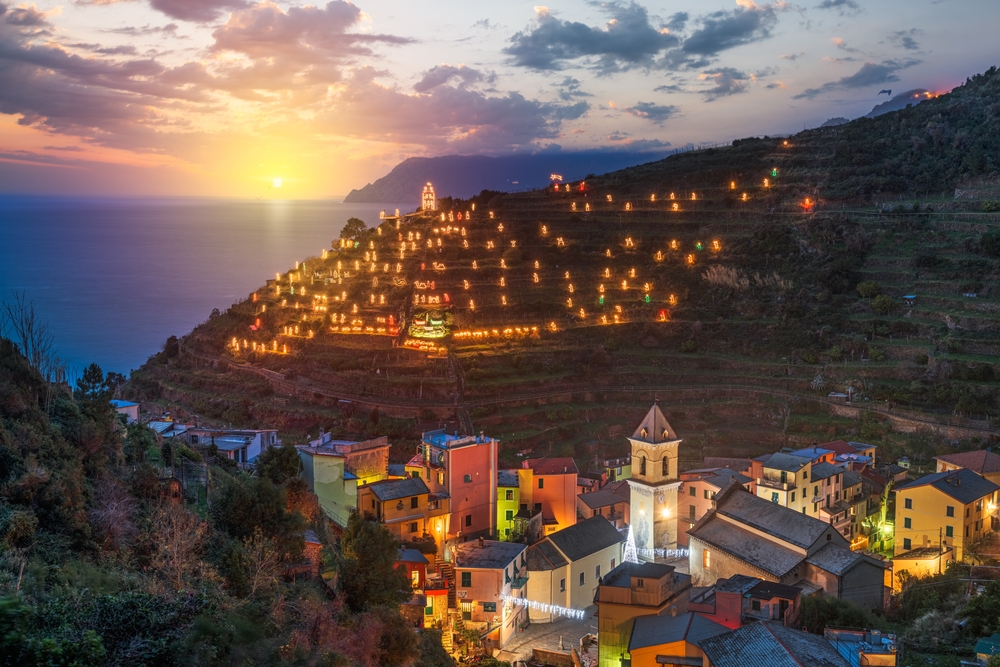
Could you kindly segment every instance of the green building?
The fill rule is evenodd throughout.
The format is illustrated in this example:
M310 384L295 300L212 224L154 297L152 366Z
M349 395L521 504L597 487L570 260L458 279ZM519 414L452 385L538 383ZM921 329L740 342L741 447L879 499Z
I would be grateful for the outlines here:
M620 457L622 458L610 459L606 459L602 461L602 467L606 476L606 483L610 483L623 480L630 479L632 475L631 456Z
M316 447L301 446L297 448L303 465L302 476L312 492L316 494L320 507L327 516L340 527L346 527L351 512L357 508L358 485L358 477L345 469L347 458L343 455L333 452L331 447Z
M519 503L520 499L518 475L516 470L499 470L498 474L497 493L497 538L501 540L508 540L515 532L515 517L519 510Z

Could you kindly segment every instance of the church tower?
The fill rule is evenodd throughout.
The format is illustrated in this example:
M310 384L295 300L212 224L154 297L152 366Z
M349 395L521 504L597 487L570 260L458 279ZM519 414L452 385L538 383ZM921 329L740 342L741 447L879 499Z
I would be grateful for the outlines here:
M652 560L651 555L643 549L676 549L678 533L678 489L680 485L678 466L678 454L681 441L662 413L658 405L654 404L629 440L631 445L632 476L628 480L631 495L630 506L630 519L636 546L644 560Z

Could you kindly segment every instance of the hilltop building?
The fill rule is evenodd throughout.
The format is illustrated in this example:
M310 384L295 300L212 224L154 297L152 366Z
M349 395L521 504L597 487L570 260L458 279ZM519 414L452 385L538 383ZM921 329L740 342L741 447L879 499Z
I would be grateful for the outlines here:
M364 513L365 518L383 523L398 540L405 541L426 537L433 531L435 520L448 514L450 507L450 499L439 495L432 497L429 490L421 478L413 477L395 480L382 480L358 487L358 510Z
M651 558L650 551L655 548L676 549L678 540L677 521L678 488L681 484L678 472L678 452L681 440L665 418L658 405L654 404L629 440L631 448L632 476L627 480L630 487L630 515L636 547L644 558Z
M969 544L997 529L998 485L984 478L967 468L933 473L895 487L896 503L894 551L897 560L913 550L930 549L939 553L952 549L954 560L963 561ZM910 563L917 571L909 574L917 575L922 568ZM939 568L944 564L937 563Z
M975 451L944 455L934 457L936 464L936 472L946 472L961 469L968 469L996 484L1000 485L1000 455L988 450Z
M578 610L584 610L593 603L595 593L602 576L606 575L622 562L623 535L604 517L596 516L554 533L529 547L527 552L528 574L527 598L535 602ZM549 622L555 619L550 612L543 608L530 610L529 616L532 622Z
M242 464L251 463L262 452L271 447L280 446L281 442L277 435L277 429L215 429L194 427L186 429L174 437L179 437L193 448L203 451L214 443L218 450L218 456L228 458Z
M421 199L422 200L421 207L421 211L433 211L437 210L437 204L435 192L432 185L429 181L423 188Z
M501 648L519 628L527 624L527 606L513 601L525 599L527 580L526 546L522 544L480 539L453 546L453 556L456 596L462 619L466 624L473 623L489 633L491 641Z
M140 406L138 403L116 399L112 399L110 402L112 407L116 413L121 414L125 416L128 424L137 423L139 420L139 412Z
M689 531L690 550L689 559L691 576L695 585L708 586L736 575L750 575L765 581L795 586L809 594L822 590L828 595L848 600L868 609L879 610L883 608L885 567L876 557L850 550L848 540L830 524L753 495L737 484L732 484L716 497L714 508Z
M358 486L387 479L389 440L384 436L363 441L333 440L330 434L321 431L319 437L307 445L296 445L303 468L302 475L312 492L316 494L321 508L330 519L341 528L345 527L351 512L358 509Z
M598 608L598 643L599 667L621 667L629 649L634 620L642 616L676 615L687 613L691 588L691 576L676 572L673 566L657 563L639 563L624 562L607 574L599 584L594 600Z
M449 557L451 551L444 547L470 538L494 536L496 526L497 478L499 442L483 435L461 435L440 429L423 433L417 453L405 466L408 476L423 478L431 497L450 500L449 512L434 519L430 524L429 532L435 539L445 557Z
M579 472L574 459L570 457L555 458L526 459L517 471L519 482L519 509L526 511L541 511L545 534L550 534L576 524L577 515L577 480Z

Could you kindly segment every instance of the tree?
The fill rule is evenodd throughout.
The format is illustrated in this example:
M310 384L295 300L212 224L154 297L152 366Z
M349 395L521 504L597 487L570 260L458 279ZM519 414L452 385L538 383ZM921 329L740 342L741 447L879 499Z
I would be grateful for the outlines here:
M301 555L304 544L303 534L305 526L303 518L300 514L287 511L286 492L268 479L251 478L243 476L227 480L220 475L220 489L212 505L212 515L215 526L241 542L252 537L258 529L275 541L281 551L283 559L294 559Z
M109 402L113 393L113 387L110 387L100 366L96 363L92 363L85 368L81 377L77 380L75 393L78 399L95 404Z
M258 456L255 465L259 475L263 479L267 479L276 485L281 485L290 479L298 477L301 467L301 461L297 449L292 445L284 445L280 447L272 447L267 449Z
M27 360L31 368L46 379L52 379L51 375L58 370L58 362L54 354L54 338L48 329L48 325L40 319L35 310L34 302L27 300L26 293L13 291L11 301L0 302L0 336L9 336L18 346L21 353Z
M250 597L254 596L258 590L265 590L271 587L276 582L282 561L282 553L273 539L264 534L261 529L257 528L252 536L244 539L243 544L247 562L247 575Z
M988 635L996 631L1000 625L1000 581L991 581L986 586L983 592L970 598L968 603L960 613L961 617L967 619L967 629L971 635L976 637Z
M357 237L364 233L367 229L364 221L355 217L350 217L341 230L340 235L340 239L352 239Z
M442 643L442 631L427 628L421 631L420 636L420 654L419 658L415 664L415 667L455 667L455 661L444 649Z
M181 505L162 505L155 510L151 518L150 537L153 542L153 552L151 558L151 566L172 585L175 591L180 591L185 587L186 583L200 573L203 565L200 555L208 530L207 525Z
M863 298L870 299L876 297L881 293L881 286L877 281L871 280L867 280L858 284L856 288L859 295Z
M896 305L890 296L882 294L875 297L872 303L873 310L880 315L887 315L891 313L896 309Z
M798 624L804 626L810 633L821 634L827 626L853 627L871 627L875 626L875 620L868 611L848 601L828 596L810 596L803 599L801 605L801 610Z
M396 606L408 600L412 595L412 586L405 570L396 568L395 564L398 556L398 546L389 531L381 524L365 520L359 513L355 512L350 517L342 539L339 558L340 586L345 595L348 607L355 612L361 612L380 606Z
M155 435L154 431L146 426L138 423L134 423L127 426L126 435L124 445L124 452L125 458L128 463L140 463L144 461L147 454L156 445Z

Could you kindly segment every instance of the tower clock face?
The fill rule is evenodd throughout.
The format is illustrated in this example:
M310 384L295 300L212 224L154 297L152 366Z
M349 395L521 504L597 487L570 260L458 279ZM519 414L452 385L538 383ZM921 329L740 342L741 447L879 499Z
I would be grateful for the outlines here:
M657 497L657 501L662 505L665 501L665 496L662 492L660 493L659 493Z

